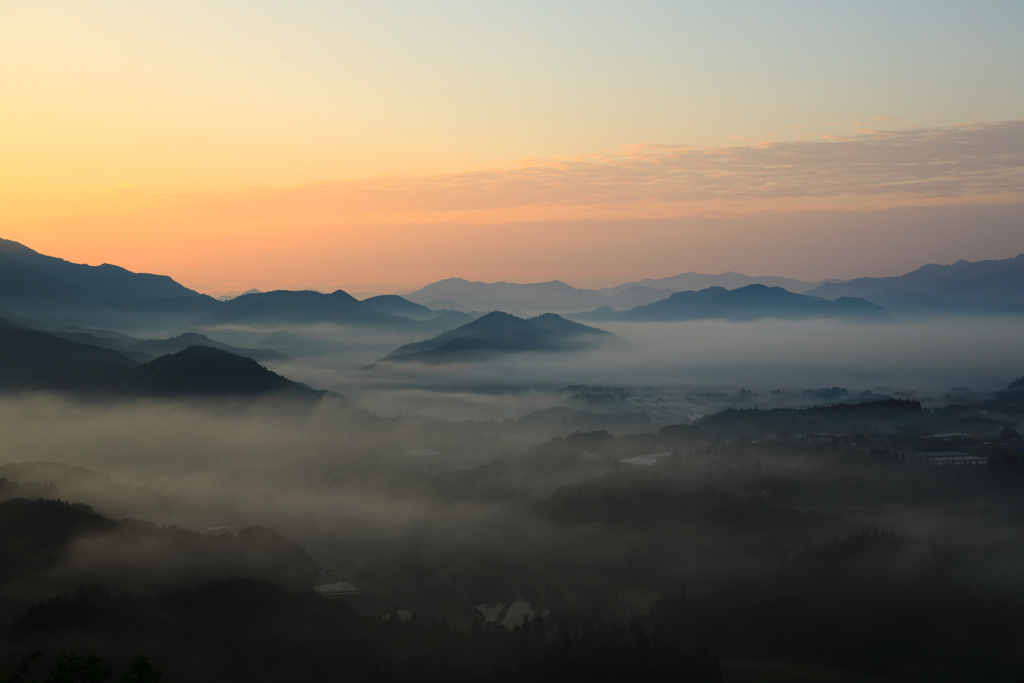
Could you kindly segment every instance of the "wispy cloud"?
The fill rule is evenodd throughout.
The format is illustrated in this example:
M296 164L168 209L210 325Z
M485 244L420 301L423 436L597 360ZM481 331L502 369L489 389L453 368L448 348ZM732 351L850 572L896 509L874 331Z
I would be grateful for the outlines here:
M881 116L872 116L871 119L882 121L899 120L900 117L883 115Z
M189 201L224 203L262 211L310 213L392 213L486 211L525 207L615 207L661 203L732 201L751 202L789 198L876 197L883 195L911 198L961 198L1024 195L1024 120L952 127L894 131L863 130L852 136L824 136L816 140L772 142L726 147L631 145L610 153L525 161L506 167L443 175L381 178L340 182L326 182L288 189L254 189L229 195L193 197Z

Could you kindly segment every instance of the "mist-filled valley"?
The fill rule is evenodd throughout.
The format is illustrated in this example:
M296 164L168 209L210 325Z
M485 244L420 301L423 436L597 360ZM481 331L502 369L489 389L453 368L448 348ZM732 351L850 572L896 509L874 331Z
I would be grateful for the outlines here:
M982 314L844 321L826 318L577 323L561 318L472 313L429 335L410 325L309 322L186 323L114 329L42 323L21 310L3 323L8 389L0 400L3 460L0 464L0 605L6 661L23 666L89 667L60 653L88 653L146 681L148 665L174 679L223 680L349 676L369 680L1015 680L1024 615L1024 446L1019 438L1021 317Z
M622 2L84 2L0 3L0 683L1024 683L1024 87L1024 3Z
M930 267L905 275L906 292L868 281L766 284L734 274L699 276L703 290L628 284L604 293L556 283L525 285L442 281L413 294L356 298L343 291L255 291L214 300L166 278L52 259L15 243L0 243L0 358L0 657L7 679L59 681L258 680L475 681L1016 681L1024 668L1024 443L1022 436L1024 318L1006 300L1023 300L1021 259ZM561 313L538 310L549 296Z

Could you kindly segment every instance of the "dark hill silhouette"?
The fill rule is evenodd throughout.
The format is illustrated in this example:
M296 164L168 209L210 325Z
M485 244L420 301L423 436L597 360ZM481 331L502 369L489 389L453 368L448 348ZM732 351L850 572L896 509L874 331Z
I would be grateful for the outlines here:
M364 299L362 303L388 315L396 315L405 316L414 320L423 320L436 317L438 312L421 304L415 303L397 295L381 295Z
M859 278L841 283L826 283L806 293L832 300L841 296L855 296L871 299L885 290L895 289L904 290L932 297L952 307L974 312L991 311L1014 304L1024 302L1024 254L1008 259L971 262L962 260L950 265L929 264L902 276L879 278Z
M110 386L126 371L138 363L116 351L62 339L42 331L26 329L22 326L0 320L0 390L52 390L81 391Z
M448 310L426 320L420 321L420 325L425 332L442 333L451 330L468 323L476 319L474 316L463 312Z
M755 277L730 272L717 275L686 273L674 277L655 280L648 279L599 290L576 288L557 280L539 283L473 282L460 278L450 278L430 284L413 293L406 295L406 299L435 308L446 308L482 311L538 311L554 312L588 310L607 306L614 310L624 310L658 301L675 291L693 290L710 287L737 288L752 284L780 286L795 292L802 292L818 285L788 278L765 276Z
M403 329L414 329L418 327L417 323L407 318L384 313L340 290L327 295L314 291L291 291L280 290L264 293L246 294L226 302L221 302L216 310L200 319L199 323L211 325L232 323L237 324L271 325L284 324L308 324L326 322L347 325L364 325Z
M894 288L889 288L866 295L862 298L880 306L893 313L899 314L922 315L929 315L950 313L955 311L956 307L934 296L906 289Z
M589 303L595 306L605 303L607 298L595 290L579 290L561 281L525 284L502 282L490 283L472 282L459 278L450 278L426 286L406 297L415 303L439 300L452 300L471 310L495 310L508 311L517 309L538 311L566 310Z
M669 289L673 291L699 290L711 287L720 287L728 289L734 289L753 284L782 287L796 293L803 293L823 283L811 283L778 276L754 276L728 271L720 274L704 274L692 272L683 273L675 276L657 279L647 279L637 282L629 282L615 287L600 289L602 293L611 296L637 286L648 287L655 289Z
M219 349L201 346L191 346L181 351L141 364L117 351L65 339L0 319L0 391L45 390L116 396L162 396L171 397L194 396L254 396L280 392L299 397L315 397L324 394L275 374L253 360Z
M166 590L180 588L197 581L243 576L277 581L294 589L309 589L316 577L316 566L308 554L296 544L264 527L249 527L233 534L216 537L173 527L165 528L132 519L112 520L98 513L87 505L57 500L14 498L0 502L0 553L5 560L0 565L0 589L10 596L12 586L22 581L31 586L29 596L18 591L17 602L33 602L33 598L76 589L76 578L88 585L101 580L109 589L124 590L144 586ZM117 542L126 554L134 555L131 572L126 572L116 558L99 559L89 567L77 569L83 576L73 578L54 570L68 557L71 544L87 538L95 540L105 538ZM1 609L9 609L9 597ZM41 596L30 594L45 589Z
M197 333L185 333L172 338L160 340L143 340L127 346L125 350L146 354L157 357L182 351L191 346L203 346L223 350L239 356L250 358L257 361L285 360L287 356L269 349L254 349L240 348L219 342Z
M382 360L398 362L413 361L429 363L438 363L480 359L501 353L532 351L556 352L561 351L578 351L623 341L611 333L567 320L555 314L546 314L529 319L523 319L503 312L492 312L446 333L427 340L402 346Z
M132 395L170 397L196 396L211 397L236 396L254 396L272 393L287 393L292 395L313 397L323 394L271 372L253 360L218 349L202 346L191 346L182 351L164 356L138 366L127 372L116 382L117 393Z
M92 301L133 301L150 298L164 297L193 296L198 293L181 285L168 276L132 272L123 268L108 264L97 266L72 263L65 260L41 254L17 242L0 239L0 252L5 258L2 271L10 270L12 260L20 264L19 276L39 293L39 283L44 281L52 283L49 296Z
M5 305L36 304L57 301L83 301L80 293L70 284L41 272L0 250L0 299Z
M579 320L658 321L677 321L707 319L723 319L735 321L746 321L769 317L791 320L825 318L856 319L883 319L887 317L886 310L862 299L845 297L832 301L790 292L782 288L755 284L733 290L715 287L697 291L678 292L660 301L621 312L605 308L572 316Z

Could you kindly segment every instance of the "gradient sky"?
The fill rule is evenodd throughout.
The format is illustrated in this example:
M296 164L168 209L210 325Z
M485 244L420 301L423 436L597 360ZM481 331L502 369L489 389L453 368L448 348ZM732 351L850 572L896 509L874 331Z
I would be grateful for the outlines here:
M212 293L271 287L395 291L446 277L518 281L561 279L582 287L688 272L739 271L813 279L901 273L930 261L1006 258L1024 249L1024 2L1001 2L503 2L263 2L26 2L7 0L0 13L0 235L70 260L169 274L187 285Z

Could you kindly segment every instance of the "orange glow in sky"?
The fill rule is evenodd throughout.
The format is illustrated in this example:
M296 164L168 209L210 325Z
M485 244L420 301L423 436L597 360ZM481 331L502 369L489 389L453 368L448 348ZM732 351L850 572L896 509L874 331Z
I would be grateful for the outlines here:
M0 15L0 236L66 259L169 274L188 286L213 293L273 287L397 291L447 277L525 281L560 279L588 287L682 272L732 270L815 279L899 273L932 260L1003 258L1024 251L1024 90L1010 84L1024 82L1023 9L1009 2L923 13L929 3L826 8L822 3L728 3L718 8L672 3L420 3L276 2L84 3L5 3Z

